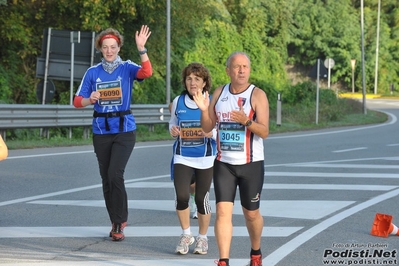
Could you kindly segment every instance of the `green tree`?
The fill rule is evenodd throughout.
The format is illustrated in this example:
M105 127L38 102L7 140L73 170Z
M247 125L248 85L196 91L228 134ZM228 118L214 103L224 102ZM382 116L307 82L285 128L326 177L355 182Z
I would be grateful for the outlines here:
M396 0L385 0L381 2L380 29L379 36L378 69L378 92L387 93L391 84L399 84L399 10L399 6ZM370 25L371 29L371 36L370 41L373 45L370 47L372 55L371 62L375 66L376 39L377 33L376 22L374 25ZM373 11L373 21L378 21L378 11L377 0L371 8ZM374 90L374 82L370 87ZM372 77L375 78L373 73Z
M306 66L313 65L318 58L323 60L327 58L333 58L336 63L332 72L331 81L343 80L347 82L351 81L350 60L354 59L360 60L360 53L359 48L360 40L359 19L355 9L351 7L350 3L346 0L328 1L316 1L306 0L304 1L295 1L294 23L292 24L291 29L292 33L290 42L288 46L290 57L289 61L292 63Z
M332 0L172 0L171 5L171 77L172 98L182 90L180 73L183 67L191 61L198 61L205 64L211 71L214 87L228 81L225 72L225 60L229 53L241 49L250 55L253 69L251 81L271 94L273 90L284 91L289 89L284 64L310 67L318 59L332 58L336 61L332 73L331 82L340 82L345 87L351 87L351 74L350 59L357 59L356 76L356 89L362 88L360 33L360 1ZM148 0L111 0L107 1L93 0L51 0L47 1L25 0L16 0L10 1L0 0L0 44L1 48L0 53L0 101L12 103L37 103L36 94L36 85L39 81L36 77L36 59L40 56L44 30L50 27L54 29L98 32L109 27L117 28L125 36L125 43L120 54L122 58L138 62L139 58L135 44L135 33L144 23L150 27L152 34L147 44L154 71L153 76L144 82L136 84L133 98L134 103L164 103L166 98L166 1ZM383 0L381 8L381 13L378 72L378 92L387 92L391 83L399 88L399 4L397 0ZM378 0L365 1L365 58L367 91L371 92L374 87L376 56L377 12ZM69 98L69 82L56 81L56 96L53 103L67 103ZM74 82L75 90L79 82Z

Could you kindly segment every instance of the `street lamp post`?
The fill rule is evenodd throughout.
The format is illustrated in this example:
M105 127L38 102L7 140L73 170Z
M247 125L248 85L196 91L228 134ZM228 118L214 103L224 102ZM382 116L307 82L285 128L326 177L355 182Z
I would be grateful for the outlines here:
M366 90L365 85L366 87L365 74L365 60L364 41L364 2L365 1L361 0L361 36L362 64L362 83L363 103L363 113L366 114L367 114L366 103Z
M171 84L170 85L171 76L170 69L171 65L170 54L171 32L171 5L170 0L167 0L166 17L167 17L166 34L166 104L170 104L170 94L171 88L170 90Z
M356 59L351 59L352 75L352 93L354 93L354 72L356 61Z
M376 46L376 57L375 74L374 92L374 94L377 94L378 82L378 66L379 48L379 42L380 24L380 17L381 1L379 0L378 3L378 8L377 29Z

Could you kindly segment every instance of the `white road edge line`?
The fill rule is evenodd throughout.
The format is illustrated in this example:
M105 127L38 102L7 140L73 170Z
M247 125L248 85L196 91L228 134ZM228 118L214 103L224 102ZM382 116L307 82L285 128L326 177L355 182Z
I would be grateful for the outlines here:
M355 148L342 150L331 151L334 153L338 153L347 152L361 150L367 149L367 147L357 147L359 148Z
M52 156L69 155L79 154L90 153L94 153L94 150L87 150L85 151L66 152L57 153L41 154L28 155L18 156L9 156L6 160L15 159L31 158L38 157L45 157ZM158 145L142 146L138 146L133 149L153 148L163 147L172 146L172 144L161 144L163 145Z

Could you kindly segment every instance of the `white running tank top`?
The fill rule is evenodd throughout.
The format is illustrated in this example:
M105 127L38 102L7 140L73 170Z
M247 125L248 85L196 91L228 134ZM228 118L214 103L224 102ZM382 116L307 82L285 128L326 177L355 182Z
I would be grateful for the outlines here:
M216 159L220 161L234 165L240 165L264 160L264 152L263 139L257 135L254 134L243 125L236 122L230 121L230 112L233 110L239 110L242 104L245 113L251 120L256 121L256 114L251 105L251 98L255 85L251 84L245 91L237 94L232 94L230 91L230 84L226 84L223 88L221 93L215 104L215 111L217 118L217 126L218 134L217 149L218 151Z

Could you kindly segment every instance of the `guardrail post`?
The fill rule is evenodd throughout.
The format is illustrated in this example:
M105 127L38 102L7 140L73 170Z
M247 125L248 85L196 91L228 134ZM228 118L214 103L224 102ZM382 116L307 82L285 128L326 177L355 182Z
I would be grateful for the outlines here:
M281 94L282 93L278 92L277 99L277 115L276 122L277 126L281 126Z
M83 133L83 137L84 139L88 139L90 134L90 127L84 127Z
M50 139L50 132L49 128L41 128L41 134L40 134L41 136L46 138L49 139Z

